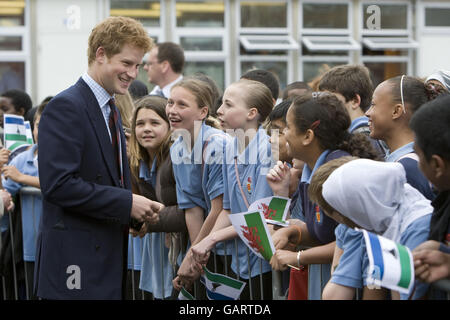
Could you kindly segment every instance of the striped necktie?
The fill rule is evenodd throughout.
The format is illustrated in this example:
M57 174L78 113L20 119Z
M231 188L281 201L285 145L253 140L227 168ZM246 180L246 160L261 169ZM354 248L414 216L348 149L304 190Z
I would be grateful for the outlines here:
M121 145L119 125L119 114L116 106L114 102L114 98L109 100L110 112L108 124L111 135L111 141L114 155L115 155L119 172L120 180L120 184L122 188L124 185L124 181L123 174Z

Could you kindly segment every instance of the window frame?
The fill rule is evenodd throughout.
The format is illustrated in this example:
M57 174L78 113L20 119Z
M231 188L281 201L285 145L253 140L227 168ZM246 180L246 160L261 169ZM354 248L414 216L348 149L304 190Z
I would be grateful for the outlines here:
M287 35L239 35L239 41L244 47L247 51L270 50L278 51L283 50L298 50L299 46L297 42L291 36ZM287 40L290 44L278 44L269 40L275 40L280 39ZM250 41L253 40L268 40L266 44L252 44Z
M353 28L353 5L352 1L347 0L343 1L335 0L308 0L304 1L299 1L299 26L300 34L315 35L351 35ZM347 15L347 29L327 28L303 28L303 4L345 4L348 6Z
M403 36L412 37L413 22L412 5L409 0L360 0L358 10L359 23L362 36ZM365 29L366 24L364 20L364 11L363 9L365 4L384 5L406 5L407 8L406 27L405 29L371 30Z
M311 51L317 51L315 52L326 51L356 51L361 49L361 45L357 42L350 36L338 36L340 37L332 36L303 36L302 39L303 44ZM333 45L332 42L338 38L345 40L347 40L351 43L348 45ZM320 40L327 42L328 40L331 44L315 44L311 41Z
M292 28L292 18L290 13L292 9L292 1L286 0L235 0L236 4L236 10L235 15L237 23L237 30L238 34L286 34L290 35ZM286 28L275 28L253 27L255 28L243 27L241 25L241 2L262 2L260 3L269 2L274 2L285 3L287 8L286 17Z
M31 57L30 28L30 0L25 0L24 15L24 26L0 27L0 35L5 36L15 36L21 37L22 46L22 50L0 50L0 62L4 62L6 63L11 62L20 63L24 63L24 90L31 95L32 87Z
M419 1L416 7L416 15L418 18L418 28L422 33L427 34L442 34L446 35L450 34L450 26L447 27L443 26L435 27L437 26L426 26L426 8L441 8L450 9L450 3L446 2L429 2Z
M181 45L180 41L182 37L222 37L222 50L218 51L214 50L197 51L187 50L184 49L185 57L185 62L224 62L225 74L224 83L226 87L230 81L230 60L228 52L229 52L229 36L228 36L230 4L230 0L214 0L214 2L223 3L224 7L224 26L222 27L207 28L199 27L189 27L177 26L176 11L176 2L201 2L205 0L188 0L184 1L176 0L171 0L172 13L170 13L171 19L171 27L173 31L173 41Z

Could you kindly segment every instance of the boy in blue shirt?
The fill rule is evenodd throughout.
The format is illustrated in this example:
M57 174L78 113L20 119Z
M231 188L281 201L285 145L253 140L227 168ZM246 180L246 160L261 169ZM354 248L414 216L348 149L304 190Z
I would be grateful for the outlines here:
M38 145L38 129L41 115L46 105L46 103L40 105L35 115L33 135L35 142L29 149L23 152L16 157L6 166L2 167L1 172L3 175L2 183L4 188L14 197L23 187L28 186L36 188L40 188L38 173L38 161L37 157ZM32 292L37 233L42 212L42 199L41 195L29 194L21 194L22 231L23 241L23 258L25 262L26 287L28 291L27 296L30 297Z
M420 245L414 252L416 273L421 266L426 265L423 261L422 253L418 253L424 249L437 249L450 244L450 143L448 131L448 124L450 121L450 95L445 95L422 106L411 118L410 125L415 134L415 141L414 148L419 158L419 166L421 170L439 192L439 193L432 203L434 209L430 225L430 232L428 236L428 241ZM431 298L445 298L444 292L432 292Z

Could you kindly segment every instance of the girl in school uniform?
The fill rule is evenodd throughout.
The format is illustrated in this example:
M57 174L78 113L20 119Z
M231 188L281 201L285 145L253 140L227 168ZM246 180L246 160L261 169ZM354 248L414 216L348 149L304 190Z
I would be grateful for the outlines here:
M270 139L261 125L273 108L273 103L270 91L265 85L255 81L243 79L232 84L225 90L220 108L216 112L223 128L235 137L226 145L225 162L223 166L224 186L224 193L223 210L211 233L193 248L196 262L204 265L208 259L210 250L219 242L235 238L236 240L237 251L233 250L232 254L231 275L248 282L239 299L271 299L272 295L271 274L271 268L267 261L260 259L248 249L244 242L237 238L237 233L231 225L228 215L247 211L250 204L259 199L270 196L272 192L265 177L272 164Z
M430 184L418 167L418 157L414 150L414 135L409 126L409 121L413 113L419 109L423 104L436 96L434 92L420 80L410 76L399 76L387 80L378 85L373 94L371 108L365 113L369 120L371 138L383 140L390 149L385 158L385 162L399 162L405 169L407 182L419 191L429 200L433 200L435 196ZM362 289L359 273L355 271L354 276L351 270L358 270L356 265L361 254L361 248L360 244L362 237L361 233L354 231L342 224L336 228L337 250L341 254L336 254L336 258L332 265L339 265L334 271L329 285L324 292L324 299L350 299L354 298L354 291L350 288ZM376 298L379 292L365 288L363 298ZM342 286L346 287L349 290L342 290Z
M405 169L408 183L420 191L428 199L433 200L435 196L433 193L429 183L420 170L418 166L418 158L414 151L414 134L412 130L409 126L409 121L411 117L422 105L435 97L435 93L420 80L416 78L404 75L389 79L378 85L373 94L372 103L366 115L369 119L370 137L384 141L390 150L386 155L385 162L399 162Z
M411 251L427 239L433 209L429 200L424 197L418 190L410 186L407 182L404 167L398 163L386 163L364 159L357 159L349 157L345 159L338 159L330 162L318 169L312 180L309 192L312 199L318 203L329 217L351 228L362 228L380 235L408 247ZM359 244L361 251L361 255L355 264L351 267L341 260L339 266L344 263L343 268L366 285L365 280L367 276L369 262L363 236ZM416 281L413 299L424 297L429 285ZM400 295L396 292L392 292L392 299L408 299L412 292ZM344 287L337 285L335 289L348 290ZM386 295L378 295L378 299L386 298ZM386 293L385 289L377 291Z
M151 199L164 203L165 207L159 214L159 222L152 225L143 225L140 236L144 236L142 248L134 244L134 257L142 255L141 271L139 283L139 287L146 292L145 299L150 292L154 299L165 299L171 297L173 289L172 285L173 269L168 257L169 249L165 244L166 232L180 232L185 229L183 212L177 209L176 200L168 201L157 192L170 178L170 174L162 174L166 166L171 167L169 152L170 142L170 128L168 119L165 112L166 99L158 96L148 96L137 101L131 124L131 135L129 144L130 164L133 186L135 192ZM169 224L165 223L163 228L157 228L170 215L177 219ZM175 191L175 181L169 181L173 191ZM142 299L139 295L134 298ZM133 239L142 240L137 237Z
M289 152L292 156L305 162L299 186L297 204L295 208L301 212L291 212L291 217L300 217L300 219L291 219L290 226L276 231L273 235L274 244L277 250L271 260L272 267L277 270L284 270L289 265L301 267L309 265L308 299L320 299L322 290L329 278L335 243L334 231L337 225L335 221L324 215L320 207L310 200L307 192L312 176L319 167L330 160L350 155L368 158L376 158L377 154L366 137L360 134L353 135L347 132L350 125L350 118L341 101L334 94L323 92L313 92L315 93L297 98L290 107L287 116L287 128L285 134ZM266 177L275 195L287 196L290 177L288 168L286 164L278 162ZM306 250L292 250L292 245L299 245L312 247Z
M209 116L209 111L214 102L212 88L204 81L192 78L186 78L172 87L166 110L173 136L179 135L171 147L170 154L172 160L174 176L176 181L176 190L179 208L185 210L185 219L189 234L190 243L193 245L205 237L211 230L223 206L223 198L224 188L222 172L222 159L226 137L224 132L214 127L215 123ZM182 286L190 287L195 277L191 269L192 254L190 249L184 258L173 282L174 287L179 290ZM222 258L231 249L218 246L215 251ZM217 260L217 268L221 271L224 266L220 263L226 258Z

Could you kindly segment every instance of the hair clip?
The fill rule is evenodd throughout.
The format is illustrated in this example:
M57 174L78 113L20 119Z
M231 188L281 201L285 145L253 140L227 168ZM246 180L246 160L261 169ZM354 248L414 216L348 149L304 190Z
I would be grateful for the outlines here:
M314 91L316 92L312 92L312 98L314 99L318 98L321 94L323 92Z
M314 131L320 124L320 120L317 120L315 121L311 124L310 129Z

